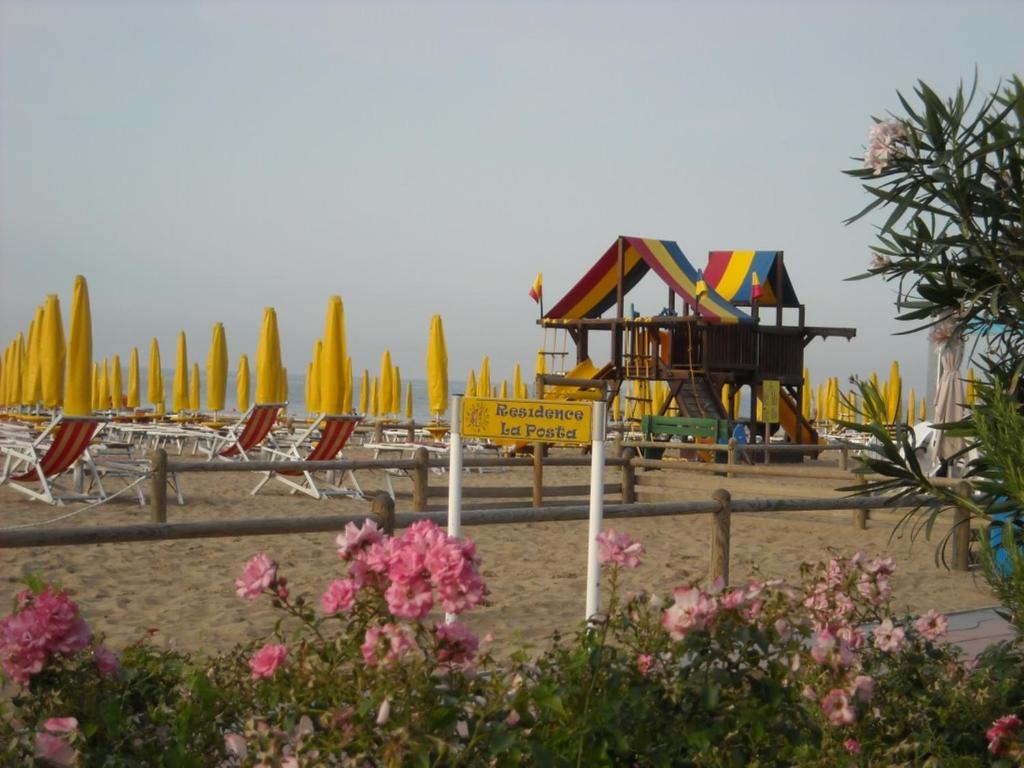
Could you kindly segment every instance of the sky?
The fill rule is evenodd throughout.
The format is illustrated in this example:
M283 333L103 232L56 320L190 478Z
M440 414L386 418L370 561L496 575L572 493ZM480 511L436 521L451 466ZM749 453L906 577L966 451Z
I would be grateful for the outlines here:
M856 340L813 341L805 357L813 379L887 373L891 359L900 360L906 385L923 389L928 346L923 336L897 336L893 287L878 280L843 282L865 269L874 235L871 223L842 224L869 201L865 191L842 171L859 165L872 116L885 116L920 78L945 96L977 70L983 90L1024 69L1024 4L1017 2L614 3L66 2L0 2L0 340L5 347L50 292L59 294L67 321L74 275L84 274L90 286L95 358L146 350L155 336L169 365L179 330L187 332L190 360L205 361L214 321L224 322L232 365L241 352L254 357L264 306L277 310L285 366L301 373L322 330L329 295L342 296L353 368L376 370L386 347L406 378L423 376L430 316L443 315L453 381L489 355L493 380L509 376L516 361L528 372L544 339L528 289L539 271L550 308L620 234L675 240L698 268L710 250L780 249L810 325L857 328ZM666 302L666 290L652 271L629 297L641 314L656 314Z

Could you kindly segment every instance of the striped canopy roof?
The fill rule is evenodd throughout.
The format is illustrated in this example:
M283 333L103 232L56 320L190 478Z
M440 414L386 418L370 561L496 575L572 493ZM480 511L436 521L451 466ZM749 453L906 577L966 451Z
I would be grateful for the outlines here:
M696 283L701 277L675 242L622 236L624 263L623 292L630 291L651 268L708 323L751 323L751 318L722 297L707 280L708 291L699 302L695 299ZM551 319L569 319L596 318L616 303L618 274L618 239L580 280L544 317Z
M709 286L713 286L728 301L741 305L750 305L752 278L755 272L763 289L759 301L760 306L777 306L776 285L777 277L781 269L782 307L798 307L800 304L781 257L781 253L777 251L712 251L709 255L708 264L704 271L704 277Z

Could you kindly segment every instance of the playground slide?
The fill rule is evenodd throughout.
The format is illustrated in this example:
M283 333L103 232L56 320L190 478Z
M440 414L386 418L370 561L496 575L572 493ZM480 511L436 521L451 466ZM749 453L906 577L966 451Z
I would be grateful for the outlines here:
M781 426L793 442L797 442L798 424L802 426L802 444L815 444L820 442L819 436L812 426L803 418L799 407L789 395L784 391L780 393L779 413ZM758 387L757 394L760 399L762 393L761 387Z
M581 399L592 400L601 399L604 394L599 391L572 386L546 385L545 390L545 399L567 400ZM566 378L573 379L601 379L605 377L611 368L610 364L598 369L588 357L566 374Z

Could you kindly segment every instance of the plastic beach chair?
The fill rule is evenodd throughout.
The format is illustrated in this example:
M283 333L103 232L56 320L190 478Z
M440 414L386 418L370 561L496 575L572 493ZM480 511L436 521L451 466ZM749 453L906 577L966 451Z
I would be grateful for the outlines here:
M61 416L56 419L33 442L6 444L1 448L5 457L3 473L0 481L33 498L54 505L62 506L66 500L98 500L106 497L88 450L90 442L100 427L104 424L104 420L88 417L73 417ZM56 493L55 480L80 461L89 469L97 485L98 497L77 491L70 493ZM36 490L24 484L34 480L39 482L41 490Z
M279 412L287 404L283 403L253 405L238 423L227 429L225 433L214 435L210 447L201 449L212 459L216 457L224 459L239 457L243 460L251 460L249 453L261 448L262 444L269 436L275 424Z
M312 423L287 451L267 450L273 458L284 460L329 461L338 456L362 419L358 416L324 416ZM310 470L273 470L261 473L263 477L250 494L255 495L272 479L277 479L292 488L293 493L300 492L319 499L332 495L342 495L363 499L363 494L352 470L344 472L352 484L350 488L331 485L324 487L318 486ZM300 455L298 449L312 434L320 426L320 437L310 452L304 457Z

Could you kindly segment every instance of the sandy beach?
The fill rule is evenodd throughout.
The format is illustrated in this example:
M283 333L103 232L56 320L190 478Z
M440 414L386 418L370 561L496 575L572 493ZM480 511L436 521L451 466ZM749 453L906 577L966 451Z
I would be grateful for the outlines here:
M305 593L317 601L327 581L343 574L332 533L0 550L3 599L13 597L24 575L33 572L70 590L95 630L106 635L110 644L119 648L156 628L155 642L190 650L224 650L270 633L277 615L265 601L246 603L234 595L233 582L245 560L256 551L267 551L278 561L294 595ZM734 514L732 524L731 583L738 583L755 576L797 579L801 562L826 558L832 550L849 556L857 551L894 557L898 568L894 582L895 608L916 613L931 608L946 611L991 606L995 601L980 574L951 572L935 564L935 541L891 537L899 511L873 511L867 530L854 530L850 511ZM475 526L463 531L477 542L490 592L490 605L467 617L475 631L493 634L498 651L523 643L539 648L553 632L572 630L583 617L586 522ZM202 473L182 476L186 506L169 505L169 522L369 512L369 503L339 497L321 501L289 494L281 483L272 483L256 497L248 495L258 476L247 473ZM643 567L627 575L626 588L666 592L680 583L704 578L708 567L710 524L706 515L610 521L609 525L632 534L648 548ZM127 496L95 508L56 508L29 501L8 487L0 487L3 527L37 523L77 509L81 511L52 526L86 526L149 522L149 510ZM820 481L777 478L740 479L687 473L688 488L677 500L707 500L715 488L726 487L737 498L843 496ZM528 486L532 469L518 468L500 472L465 473L465 485ZM589 469L545 468L545 485L588 483ZM363 488L383 488L383 476L376 471L358 473ZM407 478L394 479L398 492L412 488ZM431 485L446 483L446 476L431 474ZM618 482L618 470L608 470L607 482ZM408 510L410 501L399 497L398 511ZM362 455L358 448L346 452L351 458Z

